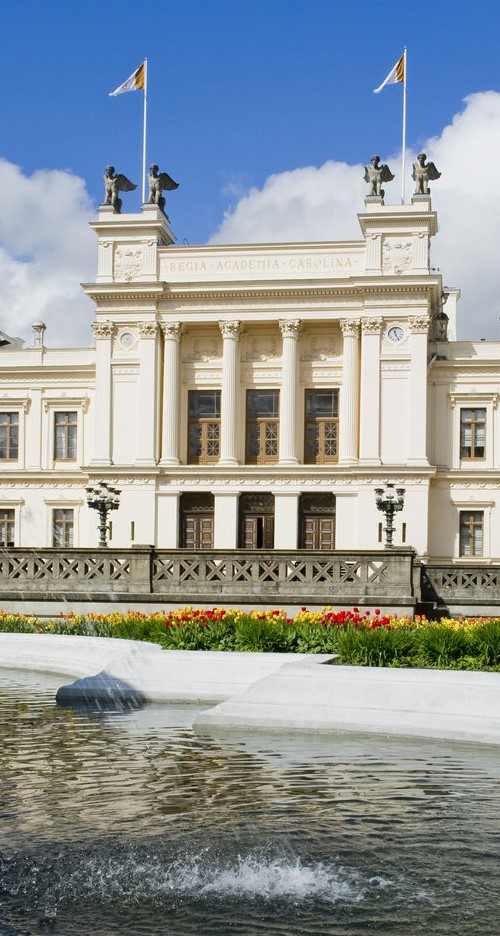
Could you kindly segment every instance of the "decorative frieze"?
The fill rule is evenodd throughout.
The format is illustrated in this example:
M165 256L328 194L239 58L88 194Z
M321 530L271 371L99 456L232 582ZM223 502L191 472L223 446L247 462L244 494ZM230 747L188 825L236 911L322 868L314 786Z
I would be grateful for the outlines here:
M382 269L384 273L400 275L414 266L414 243L413 238L389 237L383 237L382 252Z
M129 247L117 246L115 250L114 261L114 276L115 280L129 282L134 280L140 277L143 266L143 252L142 248L136 247L137 248Z

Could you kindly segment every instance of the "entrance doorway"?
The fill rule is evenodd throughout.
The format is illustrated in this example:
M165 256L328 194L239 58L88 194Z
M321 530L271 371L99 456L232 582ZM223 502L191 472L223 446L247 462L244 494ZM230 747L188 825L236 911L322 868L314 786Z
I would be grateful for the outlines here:
M187 493L180 496L180 548L202 550L208 550L213 549L214 535L214 496L209 493Z
M335 549L335 496L329 493L311 494L301 494L299 506L299 548L309 550L326 551Z
M261 549L274 549L274 496L270 494L242 494L239 500L239 547L250 550Z

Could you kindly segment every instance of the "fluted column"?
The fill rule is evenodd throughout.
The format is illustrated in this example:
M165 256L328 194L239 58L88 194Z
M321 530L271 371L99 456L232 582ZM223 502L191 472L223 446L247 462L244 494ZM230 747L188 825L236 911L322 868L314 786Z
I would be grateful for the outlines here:
M112 385L111 359L112 351L112 340L114 325L110 320L93 323L92 327L95 338L96 364L95 399L94 410L94 444L91 465L104 466L112 464L111 451L111 407Z
M137 446L135 463L142 466L149 467L156 465L157 449L156 440L158 407L157 364L157 341L158 327L156 322L144 322L139 325L140 341L140 361L138 413L138 420L136 436L137 440Z
M411 331L410 405L409 420L408 464L418 466L428 465L427 450L427 361L429 318L425 315L410 318L408 323Z
M240 333L240 321L220 321L219 325L223 340L223 355L221 405L221 435L220 464L229 466L238 464L237 453L237 416L236 409L238 386L238 341Z
M360 461L372 465L380 464L380 340L382 319L377 317L362 320L361 380L360 447Z
M359 413L359 321L346 319L339 322L343 335L343 370L339 412L339 463L347 465L354 464L358 461Z
M300 320L281 320L279 324L283 342L282 359L282 374L280 399L279 463L285 465L298 464L296 449L296 410L297 388L297 354Z
M179 461L178 443L179 433L179 359L180 339L182 332L182 324L178 322L170 322L161 326L164 342L163 391L162 443L161 465L177 465Z

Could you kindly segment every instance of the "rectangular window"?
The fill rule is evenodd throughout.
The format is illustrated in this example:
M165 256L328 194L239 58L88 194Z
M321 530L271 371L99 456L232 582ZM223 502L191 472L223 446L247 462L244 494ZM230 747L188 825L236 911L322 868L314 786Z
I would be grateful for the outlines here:
M477 408L473 409L460 409L460 455L461 459L474 459L479 460L485 458L486 408Z
M483 511L460 511L460 556L464 557L479 556L483 556L483 543L484 515Z
M220 456L220 403L221 395L220 390L191 390L188 395L188 464L206 464L216 462Z
M248 390L246 397L246 464L263 464L277 462L279 457L279 390Z
M17 461L19 453L19 414L11 412L0 413L0 460L9 461Z
M56 412L54 415L54 458L58 461L71 461L76 460L77 454L77 412Z
M15 544L15 509L0 509L0 546L5 547L13 547Z
M315 464L334 463L338 462L338 411L339 395L337 389L305 390L305 442L304 463L309 464Z
M72 547L74 543L74 513L73 509L58 509L53 509L52 520L52 545L55 547Z

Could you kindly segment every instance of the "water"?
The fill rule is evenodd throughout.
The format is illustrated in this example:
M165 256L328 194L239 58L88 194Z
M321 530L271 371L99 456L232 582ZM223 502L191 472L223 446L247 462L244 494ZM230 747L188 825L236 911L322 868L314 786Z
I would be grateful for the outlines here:
M449 936L498 936L500 903L500 748L364 738L257 736L211 738L196 736L190 727L195 707L153 706L125 715L85 714L55 707L53 699L60 678L0 670L0 936L73 936L164 936L250 934L357 936L363 934L445 934Z

